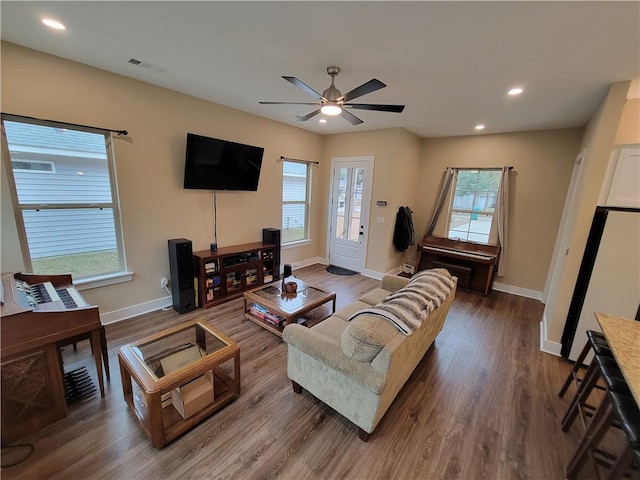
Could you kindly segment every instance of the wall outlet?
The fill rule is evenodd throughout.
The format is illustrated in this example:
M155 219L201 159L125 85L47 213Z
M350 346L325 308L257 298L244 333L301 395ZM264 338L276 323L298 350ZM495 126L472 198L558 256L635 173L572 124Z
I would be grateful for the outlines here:
M160 282L160 287L162 288L166 288L168 285L168 279L165 277L163 277Z

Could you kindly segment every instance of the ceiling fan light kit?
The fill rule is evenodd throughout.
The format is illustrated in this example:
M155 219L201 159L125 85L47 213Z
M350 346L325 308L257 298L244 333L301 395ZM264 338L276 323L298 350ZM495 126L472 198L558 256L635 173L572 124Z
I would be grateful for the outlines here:
M321 107L321 111L323 114L333 116L338 115L342 112L342 108L338 105L330 104L326 104Z
M386 87L384 83L374 78L343 95L334 85L335 76L340 72L340 68L336 66L331 66L327 68L327 72L331 77L331 84L321 95L313 89L295 77L287 76L281 77L291 83L316 99L317 103L301 102L258 102L262 104L316 105L321 107L304 116L297 117L297 121L305 121L321 113L332 116L340 115L353 125L357 125L363 123L361 119L346 110L346 108L397 113L401 113L404 109L404 105L358 104L346 103L359 97Z

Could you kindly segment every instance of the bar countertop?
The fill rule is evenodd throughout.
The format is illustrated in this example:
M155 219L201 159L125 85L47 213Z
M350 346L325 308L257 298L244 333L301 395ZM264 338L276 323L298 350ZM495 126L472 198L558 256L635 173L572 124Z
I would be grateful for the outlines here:
M596 318L607 340L617 362L637 403L640 405L640 321L636 321L600 312L595 312Z

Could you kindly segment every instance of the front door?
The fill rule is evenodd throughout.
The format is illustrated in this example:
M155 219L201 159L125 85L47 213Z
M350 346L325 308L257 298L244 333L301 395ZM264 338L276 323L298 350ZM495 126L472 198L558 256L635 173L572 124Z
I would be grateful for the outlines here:
M329 248L328 257L330 264L360 272L365 269L366 252L368 233L369 211L372 183L374 157L341 157L332 159L331 205L329 222L328 243Z

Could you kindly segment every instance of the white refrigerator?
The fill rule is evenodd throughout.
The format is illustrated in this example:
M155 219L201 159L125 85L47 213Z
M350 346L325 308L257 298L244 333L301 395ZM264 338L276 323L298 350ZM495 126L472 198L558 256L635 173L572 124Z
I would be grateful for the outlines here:
M597 207L592 224L576 284L562 338L562 356L573 360L577 358L587 339L586 330L600 330L594 315L596 311L603 312L631 319L638 319L640 314L640 209L625 208Z

